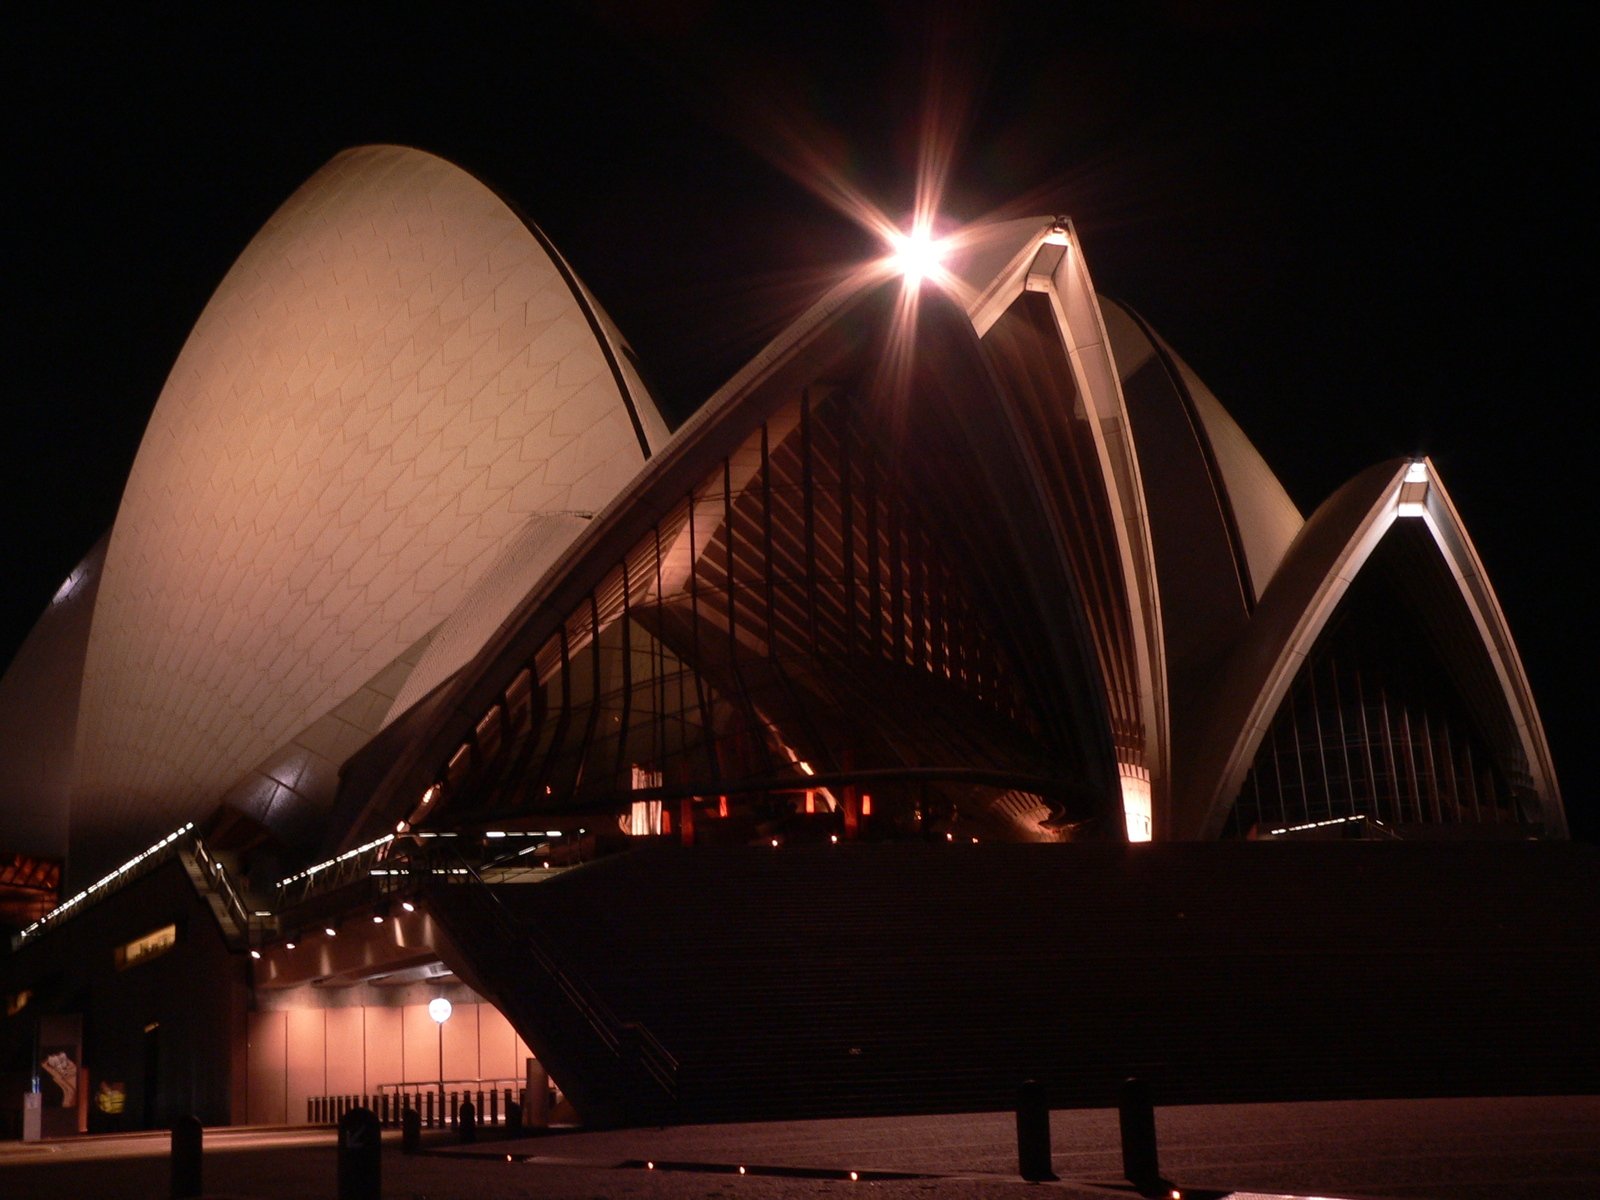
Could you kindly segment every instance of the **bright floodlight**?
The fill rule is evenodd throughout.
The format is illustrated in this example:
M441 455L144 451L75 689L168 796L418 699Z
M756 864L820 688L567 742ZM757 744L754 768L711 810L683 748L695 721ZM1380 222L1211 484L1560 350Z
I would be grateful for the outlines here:
M915 285L938 272L942 266L945 250L944 242L935 240L927 226L917 225L908 233L892 235L890 240L891 250L890 260L895 270L901 274L909 285Z
M429 1016L437 1023L441 1025L450 1018L452 1011L451 1001L443 997L437 997L429 1001L427 1009Z

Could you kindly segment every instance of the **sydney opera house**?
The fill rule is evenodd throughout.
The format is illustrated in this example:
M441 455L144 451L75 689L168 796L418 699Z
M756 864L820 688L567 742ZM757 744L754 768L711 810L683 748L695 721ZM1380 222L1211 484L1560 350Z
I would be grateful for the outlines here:
M589 1123L998 1106L1032 1073L1063 1103L1089 1103L1132 1070L1181 1099L1576 1088L1598 1068L1576 994L1594 990L1592 855L1572 844L1536 703L1490 581L1434 464L1423 457L1374 464L1304 515L1212 392L1134 310L1097 295L1071 224L1048 216L960 230L937 262L874 264L809 309L674 430L626 341L545 234L460 168L418 150L376 145L342 153L290 197L243 252L202 313L156 402L111 529L64 583L0 683L0 896L17 936L0 966L0 1109L42 1108L45 1131L156 1126L187 1110L213 1123L318 1122L359 1100L382 1109L468 1093L542 1109L546 1081Z

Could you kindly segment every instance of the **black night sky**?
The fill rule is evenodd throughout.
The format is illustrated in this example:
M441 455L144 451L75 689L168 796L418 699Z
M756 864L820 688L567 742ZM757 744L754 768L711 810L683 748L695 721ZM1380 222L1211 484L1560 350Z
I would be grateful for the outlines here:
M632 342L669 414L684 416L818 294L829 270L877 252L870 239L806 187L806 155L814 155L893 216L909 211L923 125L939 128L953 159L942 211L954 224L992 214L1068 213L1075 221L1099 290L1135 306L1215 390L1307 512L1361 467L1399 454L1432 454L1493 578L1544 713L1575 834L1600 838L1600 757L1587 721L1593 676L1596 419L1591 415L1592 134L1585 130L1595 49L1580 15L1360 13L1333 5L1287 19L1271 4L984 5L857 4L682 3L500 8L339 4L326 13L283 6L119 6L8 5L0 21L0 81L8 172L3 243L6 562L0 657L7 661L66 574L110 524L145 422L190 326L240 250L283 199L342 147L371 142L410 143L452 159L506 195L551 235Z

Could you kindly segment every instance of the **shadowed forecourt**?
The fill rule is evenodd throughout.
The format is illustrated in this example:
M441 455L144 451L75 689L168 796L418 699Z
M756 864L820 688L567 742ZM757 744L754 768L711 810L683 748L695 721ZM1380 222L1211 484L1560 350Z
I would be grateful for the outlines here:
M385 1142L384 1195L433 1199L621 1196L791 1196L868 1194L904 1196L1112 1196L1121 1171L1115 1110L1077 1110L1052 1113L1053 1162L1060 1184L1029 1185L1017 1179L1012 1113L994 1113L559 1134L472 1146L473 1157L456 1157L452 1140L431 1140L427 1156L402 1156L392 1134ZM1600 1096L1208 1106L1156 1110L1163 1173L1180 1187L1331 1197L1455 1200L1582 1200L1600 1193ZM164 1195L166 1139L154 1134L0 1149L0 1179L9 1194L40 1200L73 1200L86 1195ZM205 1165L207 1196L256 1199L335 1196L334 1152L330 1133L299 1130L233 1132L209 1130ZM857 1182L807 1176L815 1170L904 1173L913 1178ZM678 1169L649 1171L626 1163L675 1163ZM739 1164L771 1171L737 1176ZM529 1160L506 1163L506 1152Z

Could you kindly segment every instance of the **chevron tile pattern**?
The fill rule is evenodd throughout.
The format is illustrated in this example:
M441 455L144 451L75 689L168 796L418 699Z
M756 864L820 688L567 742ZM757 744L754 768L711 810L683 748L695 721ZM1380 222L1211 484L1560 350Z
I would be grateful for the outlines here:
M614 375L573 292L534 234L490 191L460 169L418 150L369 146L341 154L294 194L251 242L206 307L165 385L138 453L112 535L90 640L78 727L73 834L166 826L202 816L243 773L341 703L449 614L534 515L599 510L636 472L644 459ZM635 398L648 432L663 440L665 426L641 391Z

